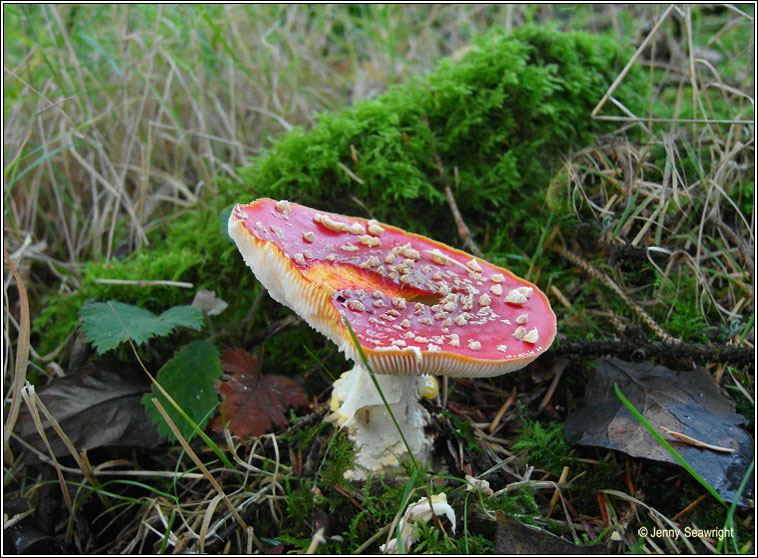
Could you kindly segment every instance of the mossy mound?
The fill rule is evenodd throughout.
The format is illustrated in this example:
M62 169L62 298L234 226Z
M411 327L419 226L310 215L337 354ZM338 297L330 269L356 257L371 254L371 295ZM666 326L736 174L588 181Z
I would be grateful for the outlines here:
M612 40L580 33L565 33L537 27L524 27L509 35L494 33L479 39L459 61L444 60L431 75L416 78L406 85L393 87L382 96L341 111L322 115L317 125L309 131L294 129L239 174L243 177L242 200L263 196L286 199L347 214L366 214L366 208L379 219L455 244L459 242L443 188L449 184L465 219L488 252L533 250L536 242L528 240L533 217L539 216L552 171L562 162L562 155L608 128L588 116L627 60L623 50ZM615 93L631 106L637 105L634 89L625 87Z
M73 294L52 296L34 327L43 339L42 350L54 348L76 326L78 309L86 300L114 298L156 311L191 300L193 292L163 287L129 288L101 285L94 278L167 279L192 282L198 288L210 288L233 305L217 319L232 342L239 342L240 324L259 288L224 232L225 214L233 204L262 196L283 198L331 211L372 217L456 245L460 244L443 189L451 187L461 212L485 253L518 271L518 261L532 255L549 222L554 226L570 219L569 212L553 214L544 205L546 186L564 154L608 129L589 115L631 54L610 38L525 26L511 34L491 33L475 42L459 60L443 60L434 72L393 88L377 98L334 113L322 114L312 130L295 129L283 136L249 166L239 170L242 181L220 181L203 203L152 235L150 247L111 264L89 263L80 289ZM638 76L632 72L613 94L629 107L638 106ZM273 307L260 310L244 328L264 327L282 309Z

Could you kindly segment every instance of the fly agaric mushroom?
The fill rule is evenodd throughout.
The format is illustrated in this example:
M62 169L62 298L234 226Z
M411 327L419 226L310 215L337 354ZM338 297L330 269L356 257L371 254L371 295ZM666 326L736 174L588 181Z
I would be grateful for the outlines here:
M248 266L274 299L296 311L308 324L336 343L340 350L356 365L335 382L330 419L346 430L359 449L352 478L362 478L362 469L377 471L398 464L398 457L406 453L402 441L352 341L346 322L351 326L415 458L427 462L433 440L423 430L430 417L419 401L420 396L435 397L437 384L429 375L464 377L490 377L520 369L547 350L556 334L556 320L546 296L535 286L486 261L427 238L375 221L322 212L294 203L263 198L234 208L229 219L229 236L234 239Z

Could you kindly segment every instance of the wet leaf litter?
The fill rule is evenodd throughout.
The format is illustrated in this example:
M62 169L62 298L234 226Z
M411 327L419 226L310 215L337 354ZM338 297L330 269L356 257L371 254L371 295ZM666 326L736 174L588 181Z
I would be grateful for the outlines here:
M597 446L621 451L631 456L669 463L678 463L657 441L620 401L613 392L615 383L624 395L691 466L729 502L734 500L740 483L754 457L754 444L748 432L741 427L746 420L735 412L734 404L720 393L707 370L699 365L688 371L676 371L650 362L632 363L615 358L599 359L589 375L585 400L567 417L565 428L568 439L574 443L587 446ZM752 505L754 486L750 481L738 503L744 506ZM692 440L703 442L713 447L696 444ZM672 435L666 430L682 435Z

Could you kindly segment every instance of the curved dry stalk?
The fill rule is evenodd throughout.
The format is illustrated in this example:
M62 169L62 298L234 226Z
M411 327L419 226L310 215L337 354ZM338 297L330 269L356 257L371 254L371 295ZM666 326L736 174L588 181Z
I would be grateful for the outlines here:
M19 335L16 348L16 357L13 380L11 403L5 423L3 438L4 455L7 462L13 465L14 457L8 442L16 423L20 409L22 390L26 381L26 371L29 363L30 339L30 332L31 328L29 302L26 288L23 280L7 250L3 247L3 253L7 263L16 281L20 303L20 314Z
M585 259L561 246L557 244L552 248L567 260L579 267L584 271L613 290L638 316L659 338L665 342L675 344L681 343L681 340L670 335L663 330L652 317L648 314L619 287L615 282L589 263Z

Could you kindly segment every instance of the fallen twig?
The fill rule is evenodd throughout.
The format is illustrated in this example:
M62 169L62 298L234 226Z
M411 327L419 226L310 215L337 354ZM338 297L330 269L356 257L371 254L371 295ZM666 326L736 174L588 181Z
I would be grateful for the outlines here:
M467 248L475 255L479 257L483 257L483 253L473 239L472 235L469 228L463 220L452 192L449 186L445 185L445 193L458 230L458 234Z
M142 288L156 286L167 286L183 288L192 288L194 287L193 283L166 280L131 280L111 279L99 278L94 281L97 283L103 284L124 285L137 286Z
M719 362L730 363L737 366L745 366L754 362L755 349L751 347L660 342L636 339L632 341L613 339L584 340L580 339L563 339L559 340L550 350L550 354L555 357L564 356L597 356L611 354L617 357L632 360L644 360L655 358L665 361L678 361L684 359L690 359L703 362Z

